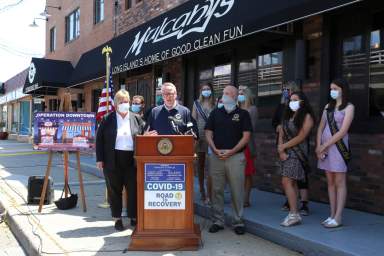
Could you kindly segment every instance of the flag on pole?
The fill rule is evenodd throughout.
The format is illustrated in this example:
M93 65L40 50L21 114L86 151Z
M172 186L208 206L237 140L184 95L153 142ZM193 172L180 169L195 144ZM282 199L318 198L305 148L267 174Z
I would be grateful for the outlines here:
M114 100L113 102L114 96L114 91L112 75L111 69L110 68L109 77L109 87L108 98L107 95L107 80L105 80L104 86L102 90L101 97L100 95L98 109L96 117L97 121L100 121L103 117L103 116L109 112L113 112L115 110L114 105ZM107 104L108 106L108 112L107 109Z

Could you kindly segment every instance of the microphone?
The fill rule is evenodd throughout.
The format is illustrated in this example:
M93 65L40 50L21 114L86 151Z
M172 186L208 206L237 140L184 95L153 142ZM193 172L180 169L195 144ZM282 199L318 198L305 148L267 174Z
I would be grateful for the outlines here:
M168 120L169 120L173 130L178 134L182 134L181 133L178 128L178 125L176 125L175 118L172 116L168 116Z
M186 124L188 131L184 134L191 134L196 140L197 136L194 132L193 130L193 126L194 126L192 122L188 122L187 125Z
M168 119L173 121L176 125L186 126L186 125L183 121L182 119L179 119L173 116L169 116Z

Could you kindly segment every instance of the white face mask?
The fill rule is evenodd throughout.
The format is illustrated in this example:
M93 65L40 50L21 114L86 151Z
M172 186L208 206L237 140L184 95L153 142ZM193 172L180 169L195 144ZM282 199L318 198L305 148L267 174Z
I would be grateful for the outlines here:
M331 98L335 100L341 96L341 93L337 90L330 90L330 94Z
M290 109L294 112L296 112L300 107L300 101L290 101L289 104Z
M130 104L128 103L122 103L118 105L118 110L119 112L125 114L126 112L127 114L130 108Z

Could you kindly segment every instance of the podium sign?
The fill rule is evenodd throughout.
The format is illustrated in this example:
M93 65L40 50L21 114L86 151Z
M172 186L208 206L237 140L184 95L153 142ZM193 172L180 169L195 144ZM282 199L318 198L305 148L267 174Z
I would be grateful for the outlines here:
M144 166L145 187L144 196L144 209L162 210L166 209L181 210L185 210L185 164L160 164L146 163Z
M197 250L200 244L201 234L199 226L194 223L193 188L194 141L192 136L171 135L167 136L136 136L136 156L137 166L138 212L137 225L132 235L131 242L128 249L134 251Z

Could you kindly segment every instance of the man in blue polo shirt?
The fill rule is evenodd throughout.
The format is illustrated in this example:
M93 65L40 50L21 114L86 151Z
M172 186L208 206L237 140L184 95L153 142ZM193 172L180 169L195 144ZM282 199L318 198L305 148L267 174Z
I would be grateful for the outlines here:
M196 122L193 118L189 109L177 103L177 93L175 85L171 83L167 82L162 85L161 90L164 104L153 108L148 118L147 123L145 129L145 135L172 135L185 134L192 130L194 134L197 134L197 129Z
M244 190L245 172L245 157L243 152L250 138L252 130L251 120L248 111L241 109L237 106L238 89L233 86L226 86L223 91L222 101L224 106L223 108L215 108L211 113L208 119L205 129L206 139L213 153L209 157L209 171L212 181L212 219L213 223L208 232L215 233L224 228L224 191L226 179L227 178L231 191L234 216L233 226L236 234L241 235L245 233L244 224L242 219L243 213Z

